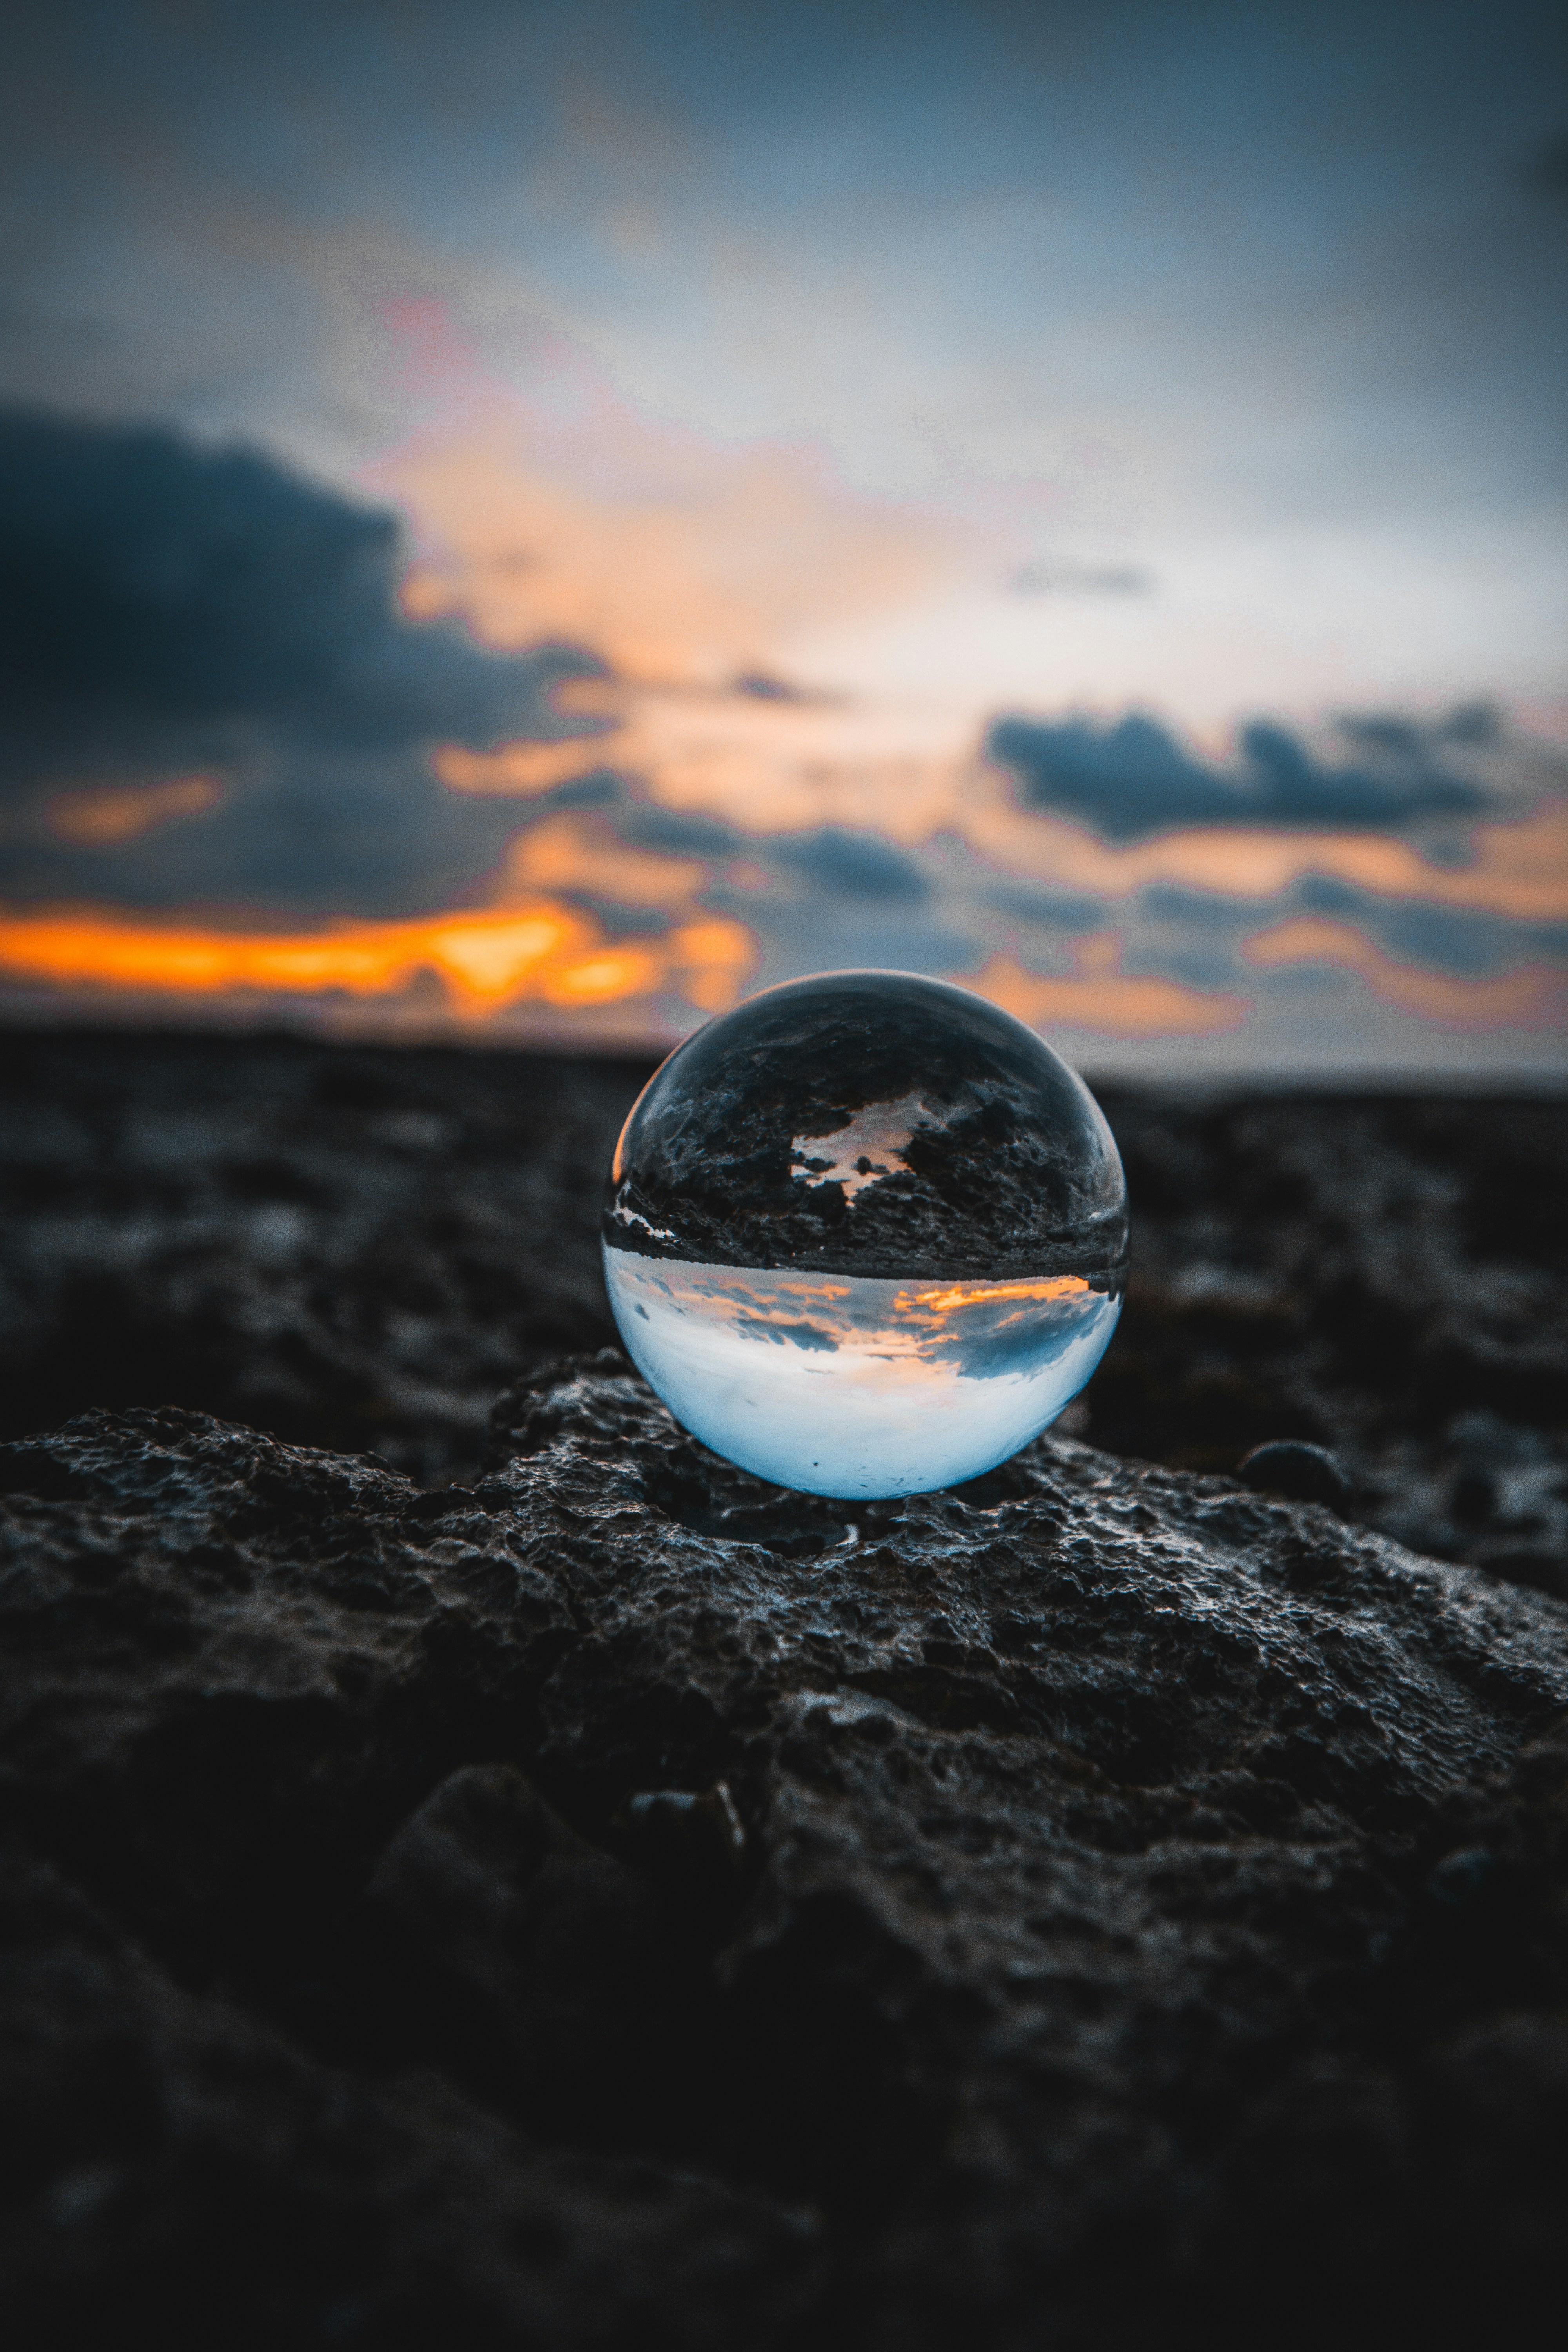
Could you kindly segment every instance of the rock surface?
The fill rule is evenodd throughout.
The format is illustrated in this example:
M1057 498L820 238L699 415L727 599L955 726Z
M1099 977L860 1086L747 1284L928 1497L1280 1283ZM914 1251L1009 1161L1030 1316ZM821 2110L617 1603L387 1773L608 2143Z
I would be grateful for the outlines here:
M0 1039L0 1435L48 1427L89 1406L180 1403L241 1420L293 1442L372 1451L424 1481L475 1473L492 1399L521 1370L612 1341L595 1237L601 1185L615 1135L649 1066L464 1051L354 1048L285 1039L66 1034ZM1127 1165L1133 1222L1131 1287L1117 1339L1077 1415L1075 1432L1111 1453L1229 1473L1257 1444L1292 1437L1331 1448L1353 1479L1352 1515L1418 1549L1568 1597L1568 1224L1562 1213L1568 1102L1310 1094L1207 1100L1100 1089Z
M1556 2299L1568 2200L1568 1610L1540 1593L1412 1554L1325 1511L1050 1438L970 1488L856 1511L760 1486L685 1439L616 1357L547 1372L502 1398L489 1465L473 1485L426 1492L372 1459L310 1451L175 1408L93 1414L0 1450L5 1548L0 1631L6 1980L5 2305L19 2344L136 2329L167 2345L994 2347L1138 2347L1190 2333L1212 2345L1516 2338L1530 2304Z

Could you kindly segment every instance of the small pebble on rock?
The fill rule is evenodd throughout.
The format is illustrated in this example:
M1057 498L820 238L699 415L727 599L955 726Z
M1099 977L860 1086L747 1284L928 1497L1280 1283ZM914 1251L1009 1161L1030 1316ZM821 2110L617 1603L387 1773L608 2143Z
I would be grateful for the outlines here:
M1342 1512L1349 1497L1350 1485L1336 1457L1327 1449L1301 1441L1276 1441L1257 1446L1242 1460L1236 1475L1253 1489L1274 1494L1294 1501L1321 1503Z

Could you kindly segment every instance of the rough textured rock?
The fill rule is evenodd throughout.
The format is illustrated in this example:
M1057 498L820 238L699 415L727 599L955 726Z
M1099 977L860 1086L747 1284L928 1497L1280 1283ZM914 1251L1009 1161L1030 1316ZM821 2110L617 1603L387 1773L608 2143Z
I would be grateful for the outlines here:
M48 1427L89 1406L176 1402L240 1419L293 1442L372 1450L422 1480L474 1475L493 1397L517 1373L614 1339L600 1284L595 1221L612 1140L648 1066L457 1051L353 1048L292 1040L38 1034L0 1040L0 1305L8 1339L0 1378L0 1434ZM1113 1347L1077 1414L1074 1433L1110 1451L1203 1471L1231 1472L1254 1444L1295 1437L1331 1447L1353 1479L1352 1515L1414 1547L1568 1597L1568 1234L1562 1212L1568 1102L1321 1095L1207 1100L1100 1089L1127 1164L1133 1220L1131 1289Z
M492 1400L520 1370L615 1338L601 1285L598 1233L601 1188L615 1135L648 1066L477 1053L317 1046L284 1038L38 1036L0 1038L0 1309L9 1339L0 1378L0 1432L47 1428L90 1405L179 1403L230 1416L297 1442L368 1450L431 1480L478 1465Z
M1124 1155L1133 1208L1132 1275L1122 1325L1092 1392L1085 1433L1104 1447L1198 1469L1229 1471L1253 1444L1289 1436L1330 1446L1353 1478L1355 1515L1409 1545L1568 1597L1568 1229L1561 1206L1568 1156L1568 1100L1300 1096L1212 1102L1107 1097Z
M7 1848L6 2292L28 2341L133 2322L170 2345L243 2343L1115 2347L1202 2330L1209 2344L1511 2336L1561 2275L1568 2112L1568 1611L1542 1594L1413 1555L1322 1510L1051 1439L968 1489L856 1511L766 1489L702 1454L610 1356L546 1375L502 1400L490 1465L474 1486L424 1493L376 1462L302 1450L177 1409L93 1415L6 1448L0 1728Z

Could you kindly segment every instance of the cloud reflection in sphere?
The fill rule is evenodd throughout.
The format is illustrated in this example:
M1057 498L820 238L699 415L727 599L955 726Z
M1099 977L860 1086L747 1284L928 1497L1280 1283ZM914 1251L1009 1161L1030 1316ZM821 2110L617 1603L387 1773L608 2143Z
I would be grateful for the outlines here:
M677 1418L704 1444L766 1481L837 1498L885 1497L940 1488L983 1474L1043 1431L1089 1378L1113 1332L1124 1283L1127 1230L1124 1177L1110 1130L1082 1081L1028 1027L966 990L913 975L873 971L830 973L773 988L707 1025L665 1061L628 1115L611 1169L602 1228L609 1301L628 1353Z

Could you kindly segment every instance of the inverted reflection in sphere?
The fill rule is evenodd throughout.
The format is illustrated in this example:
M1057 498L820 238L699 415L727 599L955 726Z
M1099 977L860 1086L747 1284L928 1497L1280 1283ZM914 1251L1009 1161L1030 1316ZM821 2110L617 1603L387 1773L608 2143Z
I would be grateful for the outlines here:
M783 1486L843 1498L885 1497L946 1486L989 1470L1046 1428L1091 1375L1119 1315L1126 1260L1125 1186L1110 1130L1083 1083L1028 1027L963 989L908 974L849 971L777 986L709 1024L668 1058L632 1108L616 1151L602 1223L607 1291L627 1351L670 1410L703 1443L757 1475Z

